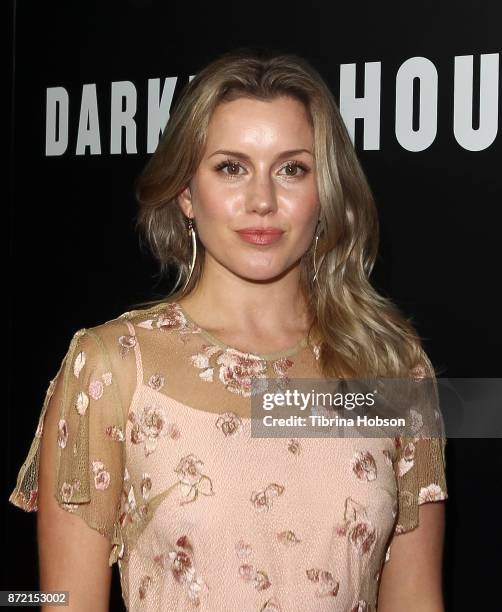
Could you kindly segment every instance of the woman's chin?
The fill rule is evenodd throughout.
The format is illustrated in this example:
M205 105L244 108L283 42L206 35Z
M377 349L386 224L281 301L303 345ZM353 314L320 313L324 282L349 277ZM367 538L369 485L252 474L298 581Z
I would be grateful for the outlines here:
M283 266L276 266L264 268L260 268L259 266L253 267L248 265L240 267L234 267L230 269L234 274L245 280L252 282L258 282L262 283L273 282L279 280L288 273L289 269Z

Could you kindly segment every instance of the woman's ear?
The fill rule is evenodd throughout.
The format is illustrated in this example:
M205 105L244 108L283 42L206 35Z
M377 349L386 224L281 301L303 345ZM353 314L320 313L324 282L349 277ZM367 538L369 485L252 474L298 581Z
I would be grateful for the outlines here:
M183 190L177 197L177 201L185 216L193 218L193 209L191 195L190 187L188 185Z

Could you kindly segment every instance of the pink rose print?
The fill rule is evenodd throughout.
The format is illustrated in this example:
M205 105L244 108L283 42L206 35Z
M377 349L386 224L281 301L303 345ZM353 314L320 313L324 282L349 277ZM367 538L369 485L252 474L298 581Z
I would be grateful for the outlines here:
M414 465L415 451L415 446L413 442L407 443L402 452L402 455L398 463L398 472L400 477L407 473Z
M233 436L243 430L243 426L241 418L233 412L226 412L218 417L215 424L222 431L225 436Z
M377 468L375 460L371 453L367 451L360 451L355 453L352 460L352 469L359 480L371 481L377 479Z
M139 589L139 596L140 600L144 600L146 597L149 589L152 583L152 579L151 576L146 575L141 579Z
M108 471L106 471L103 462L99 461L92 461L92 469L94 476L94 485L97 490L104 490L108 488L110 483L110 475Z
M299 440L297 439L290 439L288 443L288 451L289 451L294 455L299 455L301 451L301 445Z
M274 483L270 483L266 488L252 493L250 500L255 508L260 511L267 510L267 511L271 509L273 504L273 500L277 497L283 494L285 487Z
M315 593L317 597L326 597L335 596L338 594L339 586L339 582L335 579L330 571L314 568L306 570L307 578L314 583L319 586Z
M95 380L90 383L89 388L89 394L94 400L98 400L102 397L104 388L103 383L99 380Z
M67 441L68 437L68 430L66 420L62 419L60 419L58 423L58 446L61 448L65 448L66 446Z
M82 391L78 393L75 404L76 409L79 414L83 416L86 412L89 404L89 398L87 394L83 391Z
M439 485L432 483L430 485L421 488L419 492L418 500L418 504L422 504L427 502L440 501L446 499L446 495Z
M186 535L180 537L176 543L176 548L170 551L166 554L156 555L153 561L163 569L171 571L172 575L178 584L185 588L188 601L192 606L197 607L201 606L201 598L206 597L209 591L209 587L195 569L193 555L193 547Z
M189 454L181 459L175 470L178 476L181 487L182 494L187 497L187 501L181 501L180 504L185 504L195 501L200 493L204 495L214 495L213 487L211 479L206 475L202 473L202 467L204 464L200 459L193 454Z
M134 349L136 345L136 337L133 335L123 335L118 338L119 349L119 353L121 358L125 358L128 354L130 350Z
M102 375L102 379L104 383L106 386L110 386L112 383L112 374L111 372L107 372Z
M81 371L85 365L86 361L86 355L84 351L80 351L77 355L74 361L73 368L73 372L75 377L78 378L80 374Z
M123 431L120 426L114 425L112 426L108 426L105 431L106 435L110 438L115 441L123 442L125 440L125 436Z
M252 390L252 377L261 379L265 378L266 367L266 363L257 356L242 353L233 349L227 349L217 357L217 364L220 365L219 374L219 379L230 392L246 397L250 397Z
M347 536L349 541L358 552L363 555L369 552L373 546L376 540L376 530L367 517L366 509L363 505L349 497L345 500L344 522L336 526L335 531L336 535L343 537Z
M157 373L158 374L153 374L150 378L148 382L148 384L153 390L157 391L161 389L164 385L165 380L163 376Z
M131 442L134 444L144 444L145 457L149 455L155 451L158 441L161 437L168 436L174 439L179 438L179 431L177 426L173 423L168 423L164 409L160 406L145 406L138 420L137 416L132 411L129 415L129 419L133 424L131 431Z

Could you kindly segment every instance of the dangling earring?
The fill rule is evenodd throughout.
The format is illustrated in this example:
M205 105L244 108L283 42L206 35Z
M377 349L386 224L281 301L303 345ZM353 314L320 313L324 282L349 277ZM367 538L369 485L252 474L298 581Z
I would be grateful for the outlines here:
M188 234L191 238L192 246L192 259L190 267L189 274L185 283L183 287L182 292L184 292L189 282L192 275L193 270L194 270L197 252L197 247L196 234L192 219L189 216L188 221Z
M313 265L315 273L313 278L313 282L317 281L318 269L316 263L316 254L319 235L316 231L314 250L313 261ZM320 218L319 217L317 224L318 227L320 222Z

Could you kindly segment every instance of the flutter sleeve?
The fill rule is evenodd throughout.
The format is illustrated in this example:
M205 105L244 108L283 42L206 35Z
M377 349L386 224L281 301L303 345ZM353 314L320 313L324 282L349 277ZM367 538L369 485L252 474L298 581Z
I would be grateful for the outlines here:
M398 516L395 530L396 534L404 533L413 529L418 526L418 520L419 506L424 503L444 500L448 498L445 471L445 457L446 437L434 437L432 438L396 438L397 451L395 468L398 490Z
M430 425L424 435L420 430L415 437L408 435L395 438L396 451L394 465L398 492L397 509L398 514L394 534L406 533L418 526L419 506L425 503L444 500L448 498L446 478L446 460L445 455L446 441L439 409L439 401L437 389L437 383L432 366L428 358L424 356L424 361L411 370L411 384L415 390L415 410L411 411L418 423L427 420L438 419L438 425Z
M64 509L79 516L92 528L111 540L113 547L119 544L118 515L120 506L125 463L124 456L124 427L122 406L116 378L106 348L97 332L90 329L80 329L74 334L67 352L54 379L49 384L34 437L26 459L19 471L16 485L9 498L9 502L26 511L38 510L37 499L40 455L42 437L48 436L47 444L56 445L56 473L54 495L59 505ZM57 412L57 418L45 419L49 412L53 415ZM110 564L117 558L111 551ZM53 427L48 428L47 423L54 423Z

